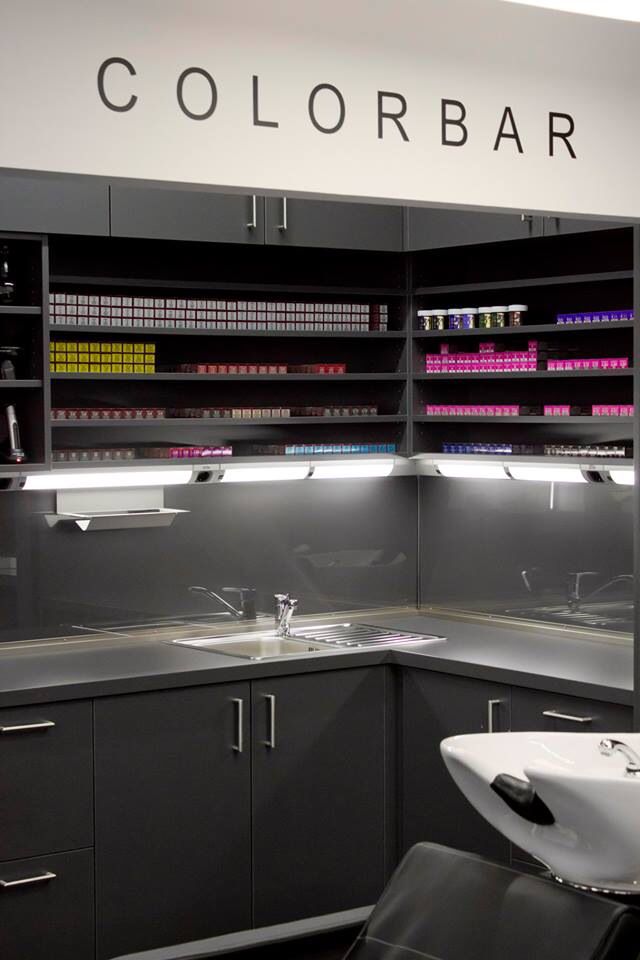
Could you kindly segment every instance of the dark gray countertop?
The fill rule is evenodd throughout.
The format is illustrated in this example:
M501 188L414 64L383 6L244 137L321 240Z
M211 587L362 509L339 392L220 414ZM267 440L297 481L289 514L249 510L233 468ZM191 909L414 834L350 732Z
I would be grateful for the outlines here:
M387 662L593 698L624 704L632 704L633 654L631 643L615 639L587 639L568 630L516 626L405 609L358 612L349 619L418 632L444 634L448 640L443 643L415 644L390 651L325 652L278 660L254 662L164 643L157 633L141 630L131 637L102 636L20 643L0 646L0 707L129 693L139 691L316 671ZM346 619L342 612L338 617L321 619Z

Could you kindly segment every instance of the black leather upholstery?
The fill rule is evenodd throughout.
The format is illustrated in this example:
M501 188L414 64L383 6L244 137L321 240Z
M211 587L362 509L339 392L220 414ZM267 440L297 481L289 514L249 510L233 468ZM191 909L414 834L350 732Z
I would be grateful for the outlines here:
M472 855L425 843L412 848L398 867L367 924L345 960L637 960L640 956L640 911L633 906L566 888L546 879L524 875Z

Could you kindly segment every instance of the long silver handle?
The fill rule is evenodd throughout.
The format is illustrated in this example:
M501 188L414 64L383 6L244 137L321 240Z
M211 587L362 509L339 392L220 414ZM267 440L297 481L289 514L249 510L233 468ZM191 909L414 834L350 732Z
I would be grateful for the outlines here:
M499 699L489 699L487 707L487 728L489 733L494 733L494 712L495 708L503 702Z
M232 748L235 752L242 753L244 748L243 737L243 722L244 702L242 698L232 698L232 702L236 705L236 720L237 724L236 741Z
M288 229L288 204L287 197L282 197L282 222L278 225L277 229L285 233Z
M39 730L48 728L55 727L55 722L51 721L38 721L31 723L25 723L7 724L0 726L0 734L19 732L26 732Z
M276 745L276 699L275 695L264 695L265 700L267 701L269 706L267 739L262 742L271 749L275 749Z
M553 710L543 711L543 716L554 719L577 723L580 724L587 724L593 722L594 717L590 716L586 716L584 717L566 714Z
M253 230L257 229L257 197L254 193L251 198L252 202L252 218L250 222L246 224L248 230Z
M41 874L33 876L9 881L0 879L0 888L6 889L48 881L53 879L57 876L54 872L46 871Z

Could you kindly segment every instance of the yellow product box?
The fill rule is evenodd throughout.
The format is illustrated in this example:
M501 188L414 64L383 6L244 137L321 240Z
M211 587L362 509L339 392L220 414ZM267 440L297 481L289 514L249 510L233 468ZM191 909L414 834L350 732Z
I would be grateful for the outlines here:
M63 362L59 362L54 365L55 367L55 372L60 373L66 373L67 371L67 364Z
M100 365L102 374L103 373L111 373L112 371L111 367L111 363L106 363L103 361Z
M149 343L144 345L144 352L147 354L155 354L156 350L156 345L152 343Z
M134 372L133 368L133 364L131 363L124 362L122 366L123 367L122 372L125 373L132 373Z
M142 363L136 363L132 366L134 366L134 373L145 373L145 365Z
M104 354L111 354L112 350L112 344L110 343L103 343L100 345L101 353Z
M101 345L98 343L92 343L90 344L89 345L89 352L93 354L98 353L98 355L101 351Z
M82 362L78 363L78 372L81 373L85 373L89 372L89 366L88 362Z
M66 353L67 349L67 343L58 341L54 345L54 349L56 353Z
M71 362L67 364L67 368L66 372L71 373L77 373L78 371L78 366L77 362Z
M100 373L101 371L101 365L98 363L92 363L88 366L90 366L90 372L93 373Z
M154 374L155 372L155 364L151 363L145 363L144 368L144 372Z
M121 343L113 343L111 346L113 355L114 354L122 354L123 352L123 346L125 346Z
M78 362L80 363L89 364L90 360L90 356L89 353L78 353Z
M115 362L117 363L112 363L111 368L111 372L114 373L122 373L123 371L123 364L119 362Z
M129 343L124 343L122 347L123 354L133 354L134 350L133 348L133 344Z
M145 345L141 343L135 343L133 346L133 352L136 354L145 352Z
M77 348L79 352L84 352L88 353L90 349L90 347L89 342L78 342L77 344Z
M78 356L78 352L75 348L73 349L69 349L66 354L67 360L72 359L76 360Z

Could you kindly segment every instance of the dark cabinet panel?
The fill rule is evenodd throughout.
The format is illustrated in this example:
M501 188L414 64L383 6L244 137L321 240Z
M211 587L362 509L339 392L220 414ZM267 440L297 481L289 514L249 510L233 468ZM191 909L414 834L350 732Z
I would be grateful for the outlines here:
M231 195L199 190L179 190L121 185L114 182L111 187L111 234L115 237L166 239L228 243L264 244L264 199L249 195Z
M407 220L407 249L412 251L531 238L542 236L542 220L538 217L530 217L517 214L499 214L424 208L408 208L406 212Z
M580 233L624 228L625 224L620 222L598 221L583 219L578 219L554 217L543 217L543 228L544 236L554 236L568 234Z
M630 732L633 728L633 712L630 707L523 688L512 688L512 730L517 731L604 732Z
M0 229L10 231L108 236L109 231L109 192L108 183L99 179L70 176L42 176L4 172L0 176Z
M363 203L354 203L272 197L266 199L266 243L280 245L387 251L401 251L403 247L403 209L398 206Z
M95 704L97 957L102 960L135 951L212 936L251 926L249 688L245 683L108 698Z
M261 926L335 912L376 902L385 882L384 831L385 742L385 668L346 670L256 681L252 684L253 722L253 797L254 925Z
M92 723L91 704L87 702L8 708L0 710L0 860L18 859L50 852L93 846L93 802Z
M440 753L440 741L452 735L487 732L490 710L494 730L509 730L509 688L498 684L418 670L404 670L403 675L401 733L401 789L402 845L404 852L417 842L430 841L480 854L505 862L509 861L509 843L474 810L449 775Z
M0 863L0 955L3 960L94 960L94 919L93 858L91 849Z

